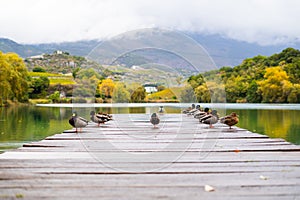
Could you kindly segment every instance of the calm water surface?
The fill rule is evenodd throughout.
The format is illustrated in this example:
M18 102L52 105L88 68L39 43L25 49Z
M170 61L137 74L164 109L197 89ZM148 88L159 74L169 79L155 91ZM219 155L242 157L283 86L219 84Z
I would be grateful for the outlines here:
M0 108L0 152L9 149L20 147L23 143L41 140L48 136L53 135L72 128L68 122L74 108L23 106L18 106L16 107ZM300 144L300 109L297 104L294 110L294 107L287 108L284 106L272 106L262 107L237 105L226 109L226 113L228 114L235 110L239 115L240 121L238 126L254 132L267 135L271 137L284 139L295 144ZM93 108L97 111L102 111L110 113L151 113L157 111L159 105L155 106L149 107L121 107ZM166 113L181 113L181 107L165 106ZM76 108L76 110L84 117L88 119L89 117L90 108Z

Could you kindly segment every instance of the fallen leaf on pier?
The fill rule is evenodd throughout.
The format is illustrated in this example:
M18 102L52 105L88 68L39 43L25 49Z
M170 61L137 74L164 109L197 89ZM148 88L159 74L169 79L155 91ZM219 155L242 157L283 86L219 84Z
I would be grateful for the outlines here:
M241 151L237 149L234 150L235 153L239 153Z
M206 192L211 192L216 190L212 187L213 186L208 185L207 186L206 184L204 188Z
M268 178L262 175L261 174L259 178L262 180L267 180Z

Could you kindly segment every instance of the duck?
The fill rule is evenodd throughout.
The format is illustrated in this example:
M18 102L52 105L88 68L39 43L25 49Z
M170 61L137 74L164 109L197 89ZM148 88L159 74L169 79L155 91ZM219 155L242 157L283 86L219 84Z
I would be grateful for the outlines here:
M156 127L156 125L159 124L160 120L157 115L158 114L154 113L151 115L150 121L154 126L155 129Z
M200 111L194 114L194 118L199 119L203 117L208 114L210 109L207 107L203 110L205 111L202 111L198 110Z
M209 128L213 128L213 124L216 124L217 123L219 118L218 115L217 111L216 110L212 110L212 112L208 114L207 114L201 118L199 120L200 123L209 124Z
M191 107L189 107L185 110L182 111L183 114L186 114L193 109L195 109L195 104L192 104Z
M233 126L239 122L239 120L238 115L234 112L231 113L231 114L221 118L220 121L220 122L229 126L229 129L232 129L232 125Z
M85 119L79 116L78 116L76 111L74 111L71 118L69 120L69 124L75 128L76 128L76 133L78 133L78 128L80 128L80 133L82 128L87 126L88 124L88 120Z
M107 117L108 121L113 120L113 116L111 114L100 112L99 111L97 115L103 115Z
M196 107L188 112L187 111L187 115L193 115L198 112L200 111L200 105L197 105Z
M102 122L103 124L108 121L111 120L110 116L105 115L101 114L97 114L93 111L91 111L90 114L90 119L94 122L98 124L98 128Z
M159 112L160 113L164 113L164 109L162 105L161 107L160 105L158 113Z

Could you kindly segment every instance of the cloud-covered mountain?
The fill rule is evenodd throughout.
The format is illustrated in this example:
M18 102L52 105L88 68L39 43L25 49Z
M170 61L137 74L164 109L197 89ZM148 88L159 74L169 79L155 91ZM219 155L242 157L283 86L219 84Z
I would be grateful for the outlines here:
M219 35L208 35L187 33L187 35L193 39L204 48L211 57L215 63L218 68L224 66L235 66L241 63L245 58L249 58L258 55L263 55L268 56L280 52L284 49L288 47L292 47L300 50L300 44L275 45L263 46L258 45L258 44L243 42L231 39L225 38ZM24 58L45 53L51 53L56 50L60 50L68 52L73 55L82 56L87 56L100 42L96 40L92 40L71 42L56 43L40 44L19 44L9 39L0 38L0 51L5 52L15 52ZM150 55L145 56L145 60L149 60L151 56L155 56L152 51ZM138 57L139 64L143 58L142 59L140 54ZM130 64L135 62L131 59ZM127 60L122 60L125 62Z

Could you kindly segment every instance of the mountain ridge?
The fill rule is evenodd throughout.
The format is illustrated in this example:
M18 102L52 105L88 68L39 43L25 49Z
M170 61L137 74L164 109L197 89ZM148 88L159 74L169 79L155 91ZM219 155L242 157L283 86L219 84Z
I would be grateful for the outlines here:
M190 37L198 43L204 48L215 63L218 69L224 66L230 66L232 67L240 64L244 59L256 56L258 55L269 56L275 53L279 53L284 49L288 47L292 47L296 49L300 49L300 43L281 45L275 45L261 46L257 44L244 42L223 37L220 35L210 35L190 33L185 34ZM93 40L84 40L72 42L53 43L35 44L20 44L10 39L6 38L0 38L0 51L5 53L10 52L14 52L18 54L24 58L41 54L46 53L52 53L57 50L68 52L73 55L80 56L87 56L96 46L100 44L100 41L95 39Z

